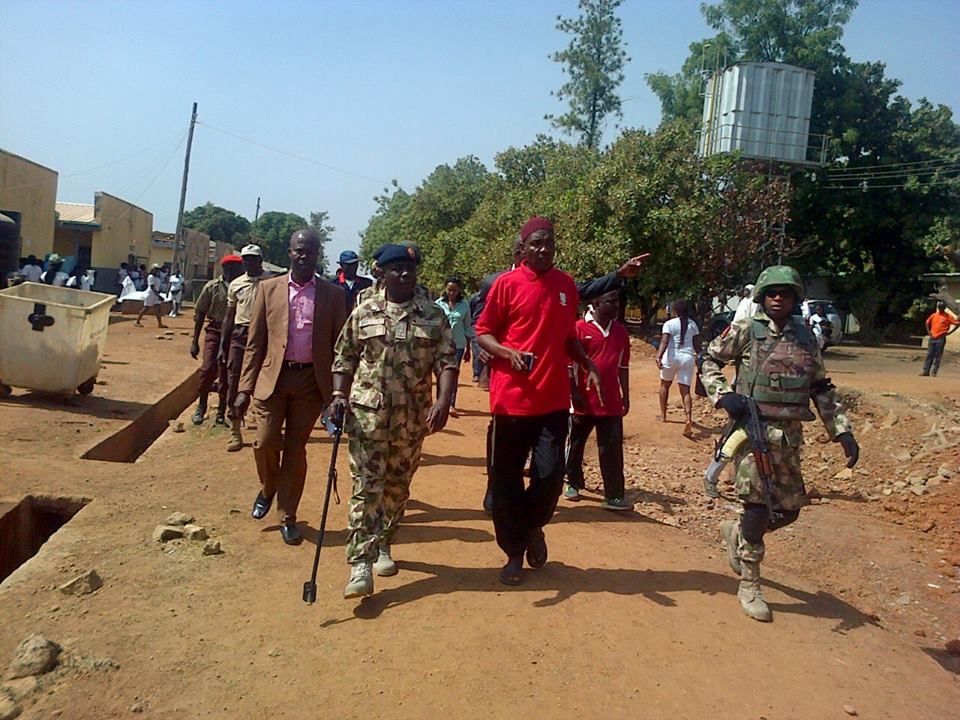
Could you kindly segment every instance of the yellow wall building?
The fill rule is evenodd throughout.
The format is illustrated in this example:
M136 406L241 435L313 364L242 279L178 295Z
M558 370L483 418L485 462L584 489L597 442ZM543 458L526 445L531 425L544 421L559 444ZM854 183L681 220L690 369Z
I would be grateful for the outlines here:
M57 202L56 207L59 217L53 242L55 251L64 256L76 256L80 264L99 269L115 269L123 262L128 262L132 255L136 263L149 263L153 252L152 243L153 217L151 213L128 202L104 192L97 191L94 204Z
M58 179L57 172L7 151L0 149L0 213L8 216L18 223L21 242L20 255L24 257L31 254L41 259L53 250L55 219L55 207Z

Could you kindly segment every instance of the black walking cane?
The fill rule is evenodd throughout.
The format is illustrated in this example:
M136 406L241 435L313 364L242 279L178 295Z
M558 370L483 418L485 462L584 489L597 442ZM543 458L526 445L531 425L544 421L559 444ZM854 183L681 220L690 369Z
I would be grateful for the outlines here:
M334 412L334 442L331 455L327 485L315 553L310 581L304 582L302 600L310 605L316 601L317 593L316 580L321 549L322 548L331 490L336 491L337 472L336 467L336 460L343 430L344 410L342 405L338 405ZM336 500L339 504L339 494Z

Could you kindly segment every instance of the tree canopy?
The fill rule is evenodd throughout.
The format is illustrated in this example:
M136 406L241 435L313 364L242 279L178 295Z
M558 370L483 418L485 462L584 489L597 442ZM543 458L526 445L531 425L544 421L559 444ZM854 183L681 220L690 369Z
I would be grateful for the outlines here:
M290 239L295 231L309 226L308 220L294 213L287 213L275 211L269 211L262 214L258 219L254 227L256 237L255 241L261 248L264 260L283 267L289 267L289 251Z
M868 331L887 328L917 314L917 299L925 294L917 278L936 262L929 251L960 211L956 162L960 152L960 131L949 108L920 99L915 105L898 94L900 81L887 77L883 62L852 62L841 43L844 27L858 4L856 0L723 0L700 7L707 22L719 34L690 44L690 54L678 74L655 73L647 76L648 85L660 97L664 123L682 118L698 123L702 112L702 68L742 61L778 61L813 70L816 75L810 132L826 138L827 166L819 171L793 172L788 234L805 239L803 245L813 250L796 262L802 271L829 276L833 291L853 308Z
M246 242L250 228L250 222L244 217L230 210L215 205L209 201L204 204L184 213L183 226L205 233L213 240L239 246Z
M438 167L412 191L394 184L376 198L377 208L363 234L361 252L367 260L383 242L415 241L423 250L422 281L438 291L447 275L456 273L473 289L484 275L509 265L514 237L527 217L535 213L553 219L558 233L558 266L582 281L609 272L641 250L653 253L643 273L628 285L629 301L646 309L672 297L708 298L753 280L764 265L782 260L828 280L836 304L854 310L867 333L908 330L929 291L917 276L940 268L934 246L956 242L960 215L960 130L949 108L921 99L914 104L899 94L900 82L887 76L883 62L853 62L842 47L843 28L857 5L855 0L719 0L700 8L717 35L691 43L690 55L676 74L656 73L646 79L662 101L663 123L654 131L625 129L602 150L598 139L603 113L591 127L582 111L590 105L572 101L570 124L554 123L577 138L573 144L545 136L496 154L493 169L471 156ZM732 152L701 159L696 153L695 136L702 114L702 67L742 61L779 61L814 70L816 77L810 131L826 136L826 167L761 166ZM574 34L568 53L586 47L590 13L604 12L609 21L605 31L622 58L619 21L612 16L618 2L583 1L581 18L557 23L560 30ZM623 71L620 63L608 88L614 98ZM605 107L612 113L619 108L619 99ZM569 80L587 78L586 69ZM574 56L557 54L564 63Z

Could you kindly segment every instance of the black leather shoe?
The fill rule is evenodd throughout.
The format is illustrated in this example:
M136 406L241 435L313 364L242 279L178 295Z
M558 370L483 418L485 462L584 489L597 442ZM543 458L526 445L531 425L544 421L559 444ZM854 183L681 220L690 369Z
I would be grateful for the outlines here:
M255 500L251 514L253 518L259 520L266 516L272 504L273 496L266 498L260 491Z
M546 563L548 555L547 545L545 539L542 529L536 527L531 534L531 538L526 551L526 557L528 565L534 569L540 568Z
M295 523L285 523L281 525L281 534L284 542L289 545L298 545L303 541L299 530Z

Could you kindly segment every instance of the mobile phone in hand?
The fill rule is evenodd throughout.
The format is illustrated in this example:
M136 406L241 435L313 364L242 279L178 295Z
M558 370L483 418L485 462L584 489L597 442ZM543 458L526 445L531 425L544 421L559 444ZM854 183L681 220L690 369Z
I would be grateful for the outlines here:
M536 358L534 354L529 352L525 352L521 354L524 364L525 370L528 374L532 371Z

